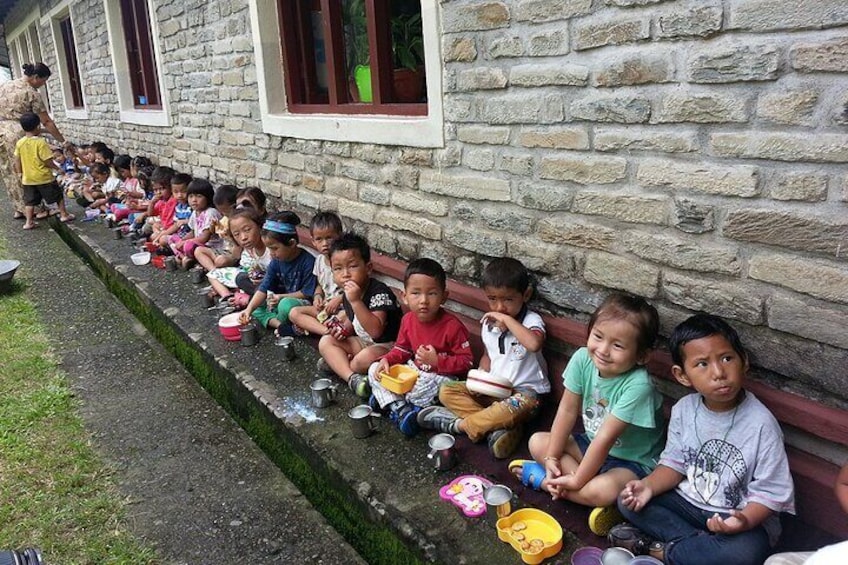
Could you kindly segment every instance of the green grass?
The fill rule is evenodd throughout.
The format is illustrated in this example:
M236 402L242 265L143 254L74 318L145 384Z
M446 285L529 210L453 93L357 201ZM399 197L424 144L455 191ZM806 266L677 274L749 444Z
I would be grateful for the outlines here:
M95 454L77 411L78 404L49 347L44 328L38 321L34 306L27 296L25 285L16 280L11 293L0 294L0 549L18 549L35 546L42 550L46 562L53 564L125 564L140 565L156 563L155 553L132 537L125 524L124 501L114 486L111 471Z

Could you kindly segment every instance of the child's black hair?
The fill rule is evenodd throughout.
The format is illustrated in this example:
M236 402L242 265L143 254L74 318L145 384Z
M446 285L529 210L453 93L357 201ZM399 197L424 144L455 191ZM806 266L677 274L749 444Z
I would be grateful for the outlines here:
M225 184L226 185L221 185L216 189L213 202L216 207L222 204L228 204L235 207L236 197L239 191L239 190L235 185Z
M190 174L184 173L175 173L172 177L170 181L171 185L183 185L188 186L194 179ZM211 199L210 202L211 205Z
M125 154L123 154L115 157L113 165L116 170L124 170L129 171L131 166L132 160L130 156Z
M166 166L159 166L154 169L150 176L151 185L160 184L170 188L172 181L172 177L177 173L173 168Z
M264 192L259 188L255 186L249 186L251 187L246 187L238 191L236 198L237 202L245 198L255 201L262 210L266 210L266 204L267 198Z
M41 121L38 115L31 112L27 112L22 114L19 120L21 126L24 131L29 132L35 131L41 125Z
M110 164L112 164L115 158L115 153L108 147L105 146L96 150L95 149L95 154L99 154L102 158Z
M441 289L445 291L447 279L446 274L442 266L435 260L428 258L421 258L413 260L409 263L405 271L404 278L404 284L405 286L411 276L417 274L425 275L434 278L438 283Z
M366 239L362 236L352 232L345 232L330 245L330 258L336 252L348 250L357 250L365 263L370 263L370 248Z
M195 178L188 184L187 191L187 197L195 194L204 196L206 199L207 207L212 206L214 195L214 189L212 184L207 179ZM172 183L173 185L173 178Z
M299 243L299 238L296 229L300 224L300 219L298 215L290 211L284 211L273 214L266 220L290 225L295 229L293 234L281 233L265 228L263 223L263 228L261 232L261 237L272 239L287 246ZM254 210L255 213L259 214L259 212Z
M90 171L100 174L106 175L110 175L111 171L110 166L104 163L95 162L90 165Z
M98 141L94 141L88 146L92 151L96 153L101 151L103 149L108 149L108 146L103 142Z
M748 360L748 355L736 331L727 322L716 316L702 313L694 315L677 325L670 336L668 345L674 365L683 367L685 361L683 353L683 348L688 342L714 335L720 335L728 341L736 353L744 360Z
M232 214L229 217L229 226L233 226L233 221L240 218L245 218L255 223L261 230L263 225L263 221L259 214L259 212L252 208L245 208L238 210L234 210Z
M321 229L330 230L336 233L341 234L343 230L342 222L339 216L333 212L326 211L324 212L319 212L312 217L310 224L310 233L317 229Z
M506 288L515 290L522 294L531 286L531 277L529 272L526 268L519 260L507 257L493 259L487 266L482 273L481 282L481 287Z
M137 156L132 159L132 163L137 169L141 169L152 165L150 159L144 156Z
M640 354L644 354L654 347L659 331L659 316L656 308L641 297L622 293L613 293L606 297L603 301L595 310L590 317L587 329L590 333L597 322L609 320L625 320L633 324L637 330L637 349Z

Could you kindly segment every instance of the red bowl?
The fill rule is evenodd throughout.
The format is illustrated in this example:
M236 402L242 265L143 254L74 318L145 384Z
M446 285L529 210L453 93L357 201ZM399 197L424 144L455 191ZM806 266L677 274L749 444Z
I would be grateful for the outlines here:
M218 324L219 330L223 338L228 341L240 341L241 337L240 330L243 326L239 321L240 312L233 312L233 313L223 316L219 319Z

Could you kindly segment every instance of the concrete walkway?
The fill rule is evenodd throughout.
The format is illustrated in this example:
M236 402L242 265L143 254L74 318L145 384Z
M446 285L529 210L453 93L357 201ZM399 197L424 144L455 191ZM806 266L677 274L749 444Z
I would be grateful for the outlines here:
M0 227L11 257L23 261L16 276L26 281L28 295L36 305L62 368L81 404L81 413L94 445L107 464L114 468L119 490L130 502L127 509L131 531L157 548L164 564L304 563L348 564L365 563L353 549L336 533L282 473L182 367L113 296L76 254L43 221L38 230L23 232L5 201L0 208Z

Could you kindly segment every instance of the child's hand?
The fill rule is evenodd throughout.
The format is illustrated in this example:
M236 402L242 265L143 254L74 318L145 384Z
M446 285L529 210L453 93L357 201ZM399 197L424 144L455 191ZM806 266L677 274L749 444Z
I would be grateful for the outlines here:
M491 328L497 328L502 332L507 330L506 322L511 316L497 312L491 311L484 314L480 321L483 324L485 324Z
M267 307L270 310L276 307L281 300L280 296L275 294L271 292L268 292L266 297Z
M436 349L431 345L420 345L415 354L415 361L417 365L426 371L425 366L432 368L438 366L438 357Z
M329 314L334 314L340 310L338 309L342 306L343 299L341 295L336 295L329 300L325 302L323 309Z
M559 485L550 482L558 478L562 475L560 459L549 458L544 459L544 465L546 473L545 484L553 499L556 499L560 497L560 489Z
M741 511L735 509L730 512L731 516L724 518L717 513L708 519L706 523L708 530L714 533L735 534L748 530L749 526L747 518Z
M650 501L653 495L652 489L641 480L635 480L627 483L620 494L620 498L623 504L631 510L638 512Z
M313 298L313 305L318 311L322 310L324 303L324 298L323 294L320 294L316 293Z
M363 293L363 289L355 282L350 280L345 283L343 289L344 293L347 298L349 302L357 302L361 300Z
M249 310L243 310L239 316L239 323L243 325L250 323L251 319L251 311Z
M380 359L374 377L378 382L382 380L382 373L388 372L389 368L389 362L385 359Z

